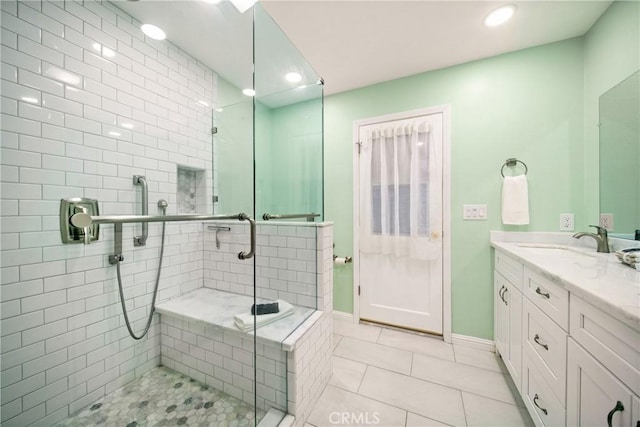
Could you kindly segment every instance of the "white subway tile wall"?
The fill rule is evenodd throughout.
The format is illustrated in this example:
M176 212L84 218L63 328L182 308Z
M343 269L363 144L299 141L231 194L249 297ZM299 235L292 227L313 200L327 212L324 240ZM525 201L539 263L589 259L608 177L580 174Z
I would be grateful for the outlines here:
M217 326L187 321L163 314L161 328L162 353L161 360L163 365L175 370L219 390L223 391L253 406L254 402L254 389L253 380L256 379L257 399L255 399L258 408L268 411L272 407L286 411L287 399L287 378L286 353L276 344L256 343L256 366L254 375L254 346L253 337L233 331L226 331Z
M319 274L323 271L318 268L319 262L317 258L320 253L332 261L332 250L322 252L322 247L318 245L322 236L318 230L333 229L329 227L323 227L319 224L309 224L281 223L277 225L258 223L257 229L256 272L256 295L268 299L283 299L295 305L322 310L325 305L318 305L318 294ZM204 243L204 287L247 295L253 295L253 267L238 259L238 253L249 249L249 226L236 222L215 223L230 227L232 231L205 230ZM217 238L220 248L216 243Z
M39 421L43 426L56 423L160 363L160 326L156 319L147 338L139 342L132 340L125 329L119 303L115 267L108 265L107 255L113 252L113 226L101 226L100 241L90 245L62 245L59 236L59 198L88 197L99 199L101 214L140 214L140 188L133 185L132 174L146 175L149 182L149 213L156 214L158 198L169 200L169 213L176 213L176 174L178 165L205 171L206 200L212 200L212 156L210 110L195 101L203 99L214 106L217 74L170 42L149 42L139 29L139 23L111 3L96 1L2 1L2 44L1 49L2 141L1 270L2 326L1 421L3 426L23 426ZM158 302L204 285L202 224L171 224L167 226L164 262ZM145 325L157 269L161 226L151 224L147 248L133 248L132 235L140 233L140 225L125 226L123 276L127 306L137 332Z
M257 343L257 356L256 375L254 375L253 340L237 331L229 331L219 326L186 320L162 314L161 321L162 364L211 386L220 389L249 404L254 403L253 382L255 377L258 409L268 410L272 407L286 411L295 416L295 426L303 426L331 377L332 337L333 251L333 226L329 223L311 225L258 225L258 236L264 253L277 253L279 246L269 246L270 237L288 236L292 238L305 240L304 245L298 243L299 248L313 246L315 279L318 284L318 295L313 307L319 309L281 343ZM216 222L215 226L231 226L231 232L219 231L220 249L215 248L215 230L206 232L205 257L218 258L228 261L205 262L205 265L214 264L220 268L228 268L229 275L208 283L251 295L250 290L241 286L242 277L252 273L252 268L241 270L242 263L235 263L238 252L248 248L247 226L235 223L221 224ZM282 292L274 297L287 299L293 303L298 295ZM271 288L257 288L256 293L271 292ZM268 256L257 255L256 262ZM213 272L215 267L205 267L206 271ZM290 244L289 248L296 248L296 244Z

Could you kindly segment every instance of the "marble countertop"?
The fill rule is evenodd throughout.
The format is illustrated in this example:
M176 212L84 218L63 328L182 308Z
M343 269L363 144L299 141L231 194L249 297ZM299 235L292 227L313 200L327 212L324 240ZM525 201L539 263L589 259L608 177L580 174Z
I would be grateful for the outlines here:
M500 236L492 235L491 246L505 252L520 261L527 267L562 286L572 294L581 298L638 331L640 331L640 272L619 262L614 253L606 254L595 253L595 249L569 244L572 242L551 239L552 243L535 242L524 237L517 241L501 241Z
M187 320L202 322L218 326L242 335L245 334L234 325L234 315L249 311L254 297L206 288L199 288L184 295L157 305L155 310L160 314L172 316ZM304 330L308 326L306 321L316 310L304 307L294 306L293 313L272 323L268 324L257 329L257 338L268 342L280 344L284 350L290 351L293 343L283 341L302 325ZM257 298L257 303L272 302L263 298ZM253 335L254 331L249 331L246 335Z

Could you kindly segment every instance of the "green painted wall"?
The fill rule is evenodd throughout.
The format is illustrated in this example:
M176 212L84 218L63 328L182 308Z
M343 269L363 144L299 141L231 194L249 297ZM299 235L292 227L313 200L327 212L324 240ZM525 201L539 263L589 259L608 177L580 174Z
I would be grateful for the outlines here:
M353 120L442 104L450 104L452 108L451 172L452 176L452 287L453 333L492 339L493 308L491 282L491 253L488 243L488 230L557 231L559 213L575 213L576 230L598 221L598 96L639 69L639 41L640 3L615 1L584 37L520 51L441 70L425 73L327 97L325 128L325 193L326 219L335 221L336 253L352 253ZM500 182L499 169L505 158L515 156L529 164L531 224L525 227L503 226L500 221ZM337 266L334 275L334 309L352 313L353 273L350 266ZM489 220L485 222L461 221L461 209L463 203L484 203L488 205Z
M599 212L599 142L598 127L599 115L598 100L601 95L640 69L640 3L635 1L615 1L594 25L584 37L585 111L585 159L587 167L585 171L584 187L587 203L587 215L590 223L597 224Z
M335 223L336 253L352 254L353 146L353 120L443 104L451 105L451 117L452 307L453 333L491 339L493 335L493 293L489 231L499 229L529 231L557 230L559 213L576 212L584 206L582 178L583 166L583 39L578 38L421 74L327 97L325 115L325 217ZM501 167L507 157L516 157L528 163L531 218L531 225L503 227L500 220ZM352 313L352 271L350 266L336 266L334 281L334 309ZM462 221L461 214L464 203L487 203L489 219L485 221Z

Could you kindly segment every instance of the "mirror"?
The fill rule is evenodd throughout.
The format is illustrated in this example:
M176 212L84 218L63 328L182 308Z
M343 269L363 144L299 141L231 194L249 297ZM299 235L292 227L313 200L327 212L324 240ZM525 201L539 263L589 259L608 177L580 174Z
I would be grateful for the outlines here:
M637 72L602 95L599 100L600 185L600 214L612 214L613 224L611 236L629 239L640 239L637 235L640 231L640 72Z

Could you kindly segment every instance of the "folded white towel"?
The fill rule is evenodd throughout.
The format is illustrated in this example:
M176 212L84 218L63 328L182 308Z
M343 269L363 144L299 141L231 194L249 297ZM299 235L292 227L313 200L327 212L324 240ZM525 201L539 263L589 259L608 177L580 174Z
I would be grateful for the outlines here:
M504 177L502 191L502 220L503 224L516 225L524 225L529 224L528 182L525 175L519 175L517 176L508 176Z
M255 316L255 327L258 328L266 325L292 314L294 307L289 303L283 300L279 299L275 301L278 303L279 311L278 313L274 313ZM234 316L234 325L244 332L248 332L254 330L254 315L251 314L249 309L249 311Z

